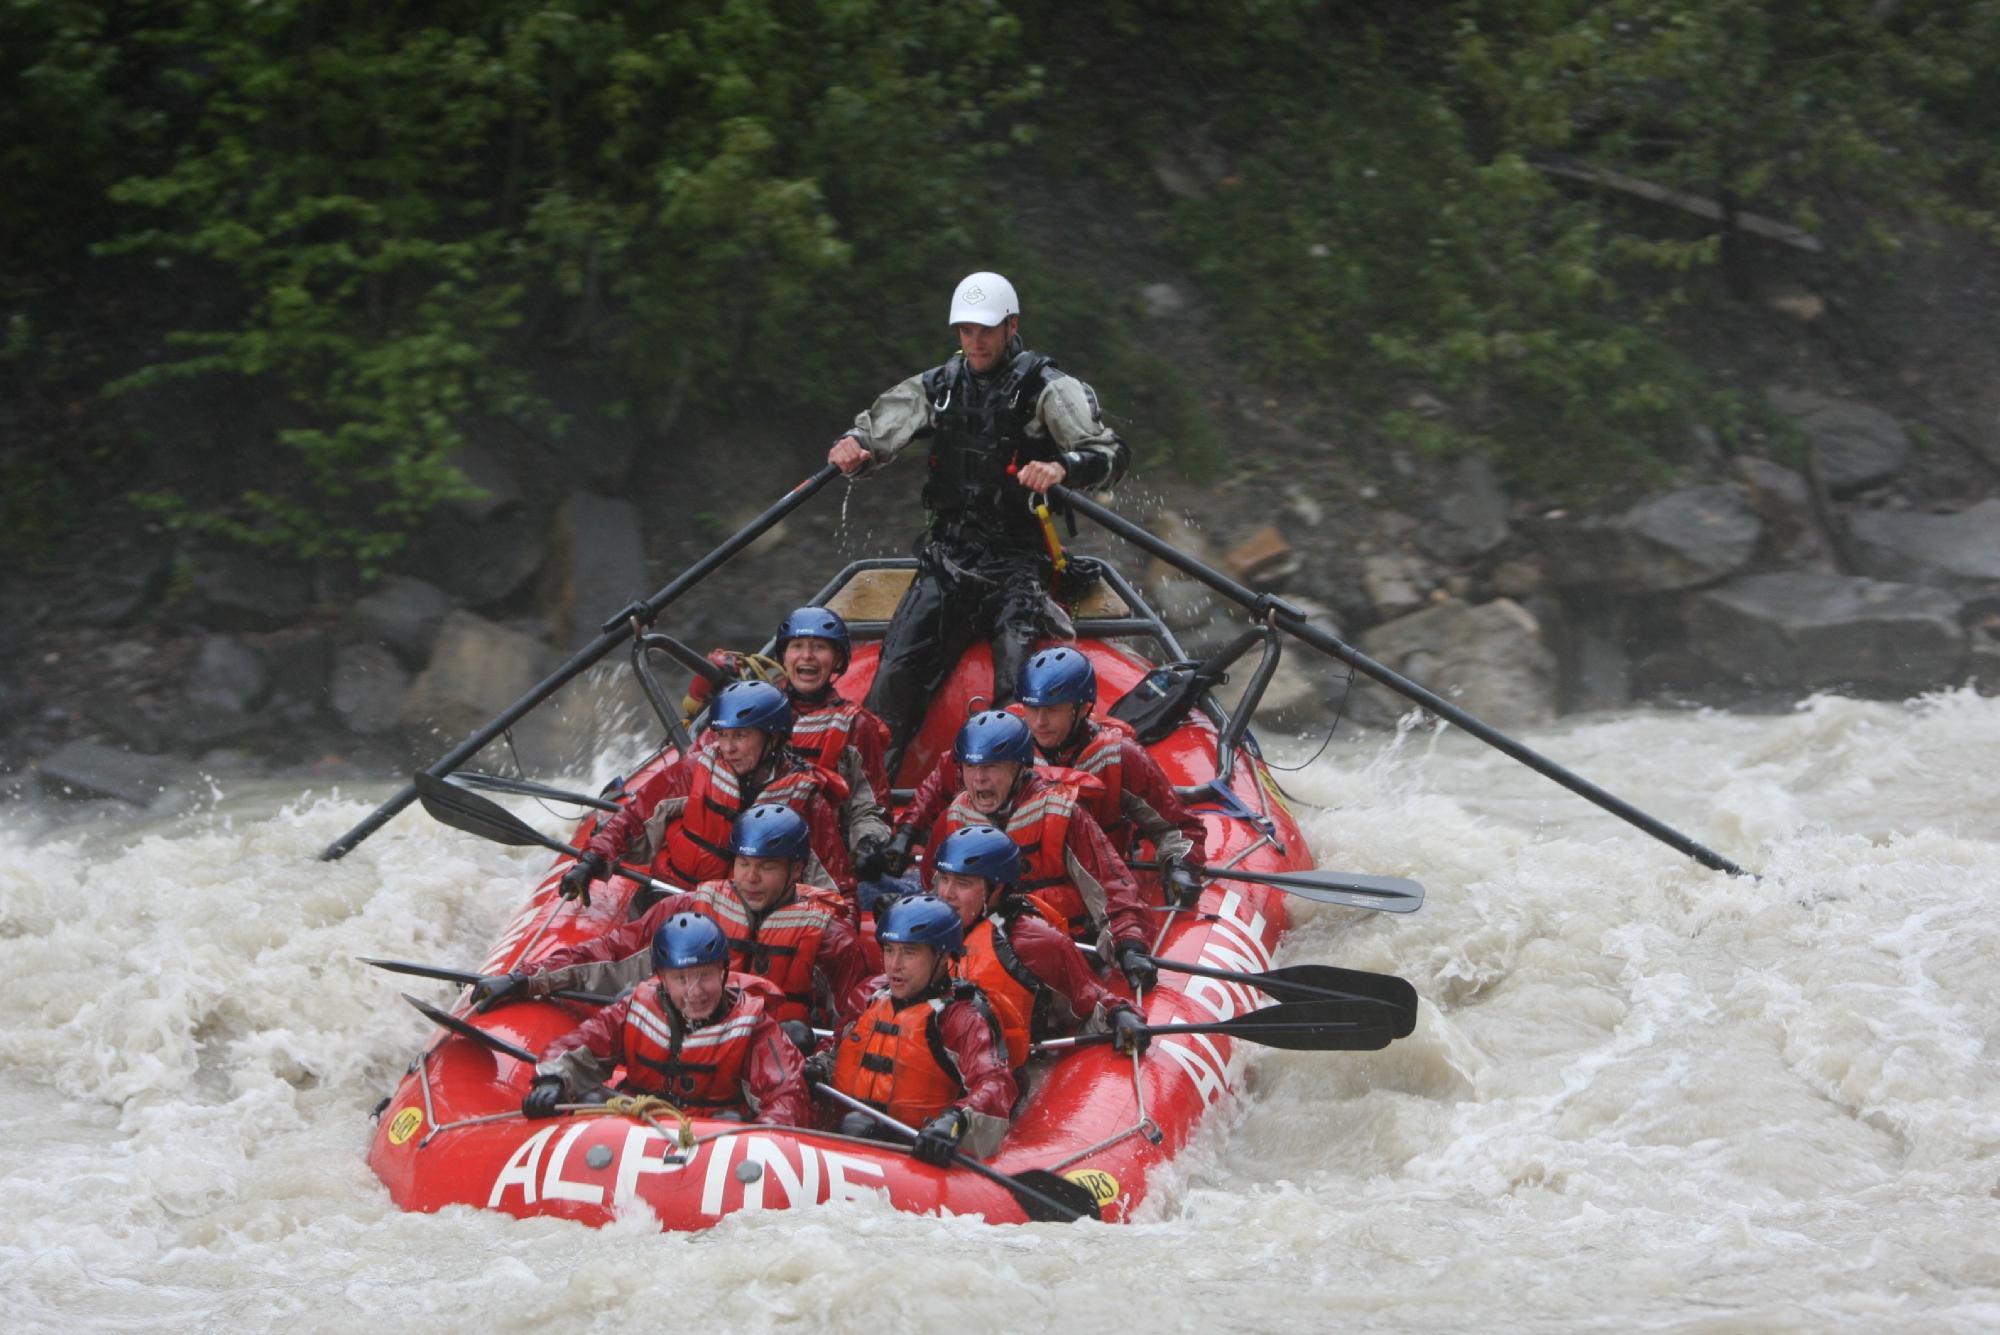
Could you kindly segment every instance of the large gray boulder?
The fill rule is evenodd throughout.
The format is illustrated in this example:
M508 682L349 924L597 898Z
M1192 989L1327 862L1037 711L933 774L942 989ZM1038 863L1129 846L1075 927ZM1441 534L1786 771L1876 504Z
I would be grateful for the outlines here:
M41 786L53 795L85 799L110 799L147 807L166 788L173 770L172 762L153 757L140 756L95 742L73 741L38 763L35 769Z
M105 555L92 568L73 591L61 619L70 623L99 628L126 626L159 601L165 589L172 565L172 552L161 545L129 547Z
M223 630L272 630L302 620L313 604L312 582L305 571L276 562L267 556L233 551L207 551L193 556L192 619L204 627Z
M481 491L483 495L454 500L446 507L452 512L475 522L483 521L522 505L523 493L511 470L491 452L479 445L468 443L452 453L446 461L458 470L467 482Z
M371 592L355 602L347 615L348 632L360 640L385 646L406 663L416 667L429 659L441 622L454 607L450 596L430 582L405 576L390 576Z
M1765 527L1766 549L1791 567L1831 568L1832 550L1813 506L1810 487L1804 475L1759 455L1736 455L1730 466L1748 490L1750 502Z
M332 711L350 731L364 736L385 733L396 726L410 691L410 678L392 652L380 644L345 645L337 652L329 690Z
M250 643L269 671L275 696L309 704L316 708L324 701L333 658L330 638L323 629L313 626L301 626L256 637Z
M1419 531L1419 542L1428 553L1447 563L1458 564L1480 557L1504 544L1509 535L1509 501L1489 460L1474 456L1460 461L1438 506L1436 520Z
M531 515L516 512L481 524L445 519L429 526L417 567L420 574L469 607L482 608L504 602L527 587L548 556L548 541L541 524Z
M1428 562L1414 554L1396 552L1371 554L1362 558L1362 587L1371 606L1381 619L1389 620L1420 609L1427 603L1429 591L1440 582L1440 573Z
M1556 658L1544 641L1539 621L1519 604L1504 598L1476 606L1451 600L1373 628L1362 636L1358 647L1373 658L1496 727L1507 728L1546 722L1557 715ZM1366 696L1365 717L1394 716L1411 706L1379 685L1357 681L1357 700Z
M470 733L524 695L553 665L553 652L529 636L498 626L469 612L455 611L443 621L430 662L412 685L398 716L403 728L419 733L433 729L455 738Z
M1594 588L1610 592L1663 592L1713 583L1745 568L1755 555L1763 528L1745 487L1735 483L1715 483L1647 497L1619 515L1570 520L1538 520L1527 527L1544 557L1548 577L1555 585Z
M192 705L209 707L229 714L248 714L262 704L271 693L271 678L262 657L238 639L228 635L212 634L203 638L185 693L186 698Z
M1848 521L1854 551L1867 573L1879 578L1946 585L1968 590L1987 585L2000 586L2000 499L1988 499L1959 513L1947 515L1900 512L1866 511L1853 514Z
M1816 471L1834 496L1848 496L1893 475L1907 461L1913 447L1909 435L1893 417L1878 409L1814 391L1773 387L1766 389L1766 400L1791 419L1805 436Z
M637 509L632 503L580 491L568 495L551 524L551 556L542 574L540 606L563 644L580 645L598 634L603 621L634 600L647 596L644 548Z
M1797 571L1752 575L1697 595L1687 610L1691 646L1712 666L1753 684L1808 690L1858 686L1912 693L1959 681L1965 663L1966 635L1959 622L1960 600L1941 590L1827 573Z

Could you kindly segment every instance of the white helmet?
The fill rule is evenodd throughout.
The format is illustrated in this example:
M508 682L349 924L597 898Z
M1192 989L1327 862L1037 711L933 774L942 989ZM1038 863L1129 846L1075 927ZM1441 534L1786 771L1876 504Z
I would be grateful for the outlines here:
M996 273L982 271L970 274L959 283L953 295L948 325L953 326L963 323L973 323L988 327L1000 325L1008 317L1020 314L1020 308L1014 287L1006 278Z

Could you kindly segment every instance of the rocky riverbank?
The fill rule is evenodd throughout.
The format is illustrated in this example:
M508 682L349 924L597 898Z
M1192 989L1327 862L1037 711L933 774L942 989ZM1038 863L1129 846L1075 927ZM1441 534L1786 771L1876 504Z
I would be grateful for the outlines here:
M2000 682L2000 496L1911 497L1897 482L1922 473L1919 442L1890 414L1856 400L1774 387L1770 402L1798 425L1800 469L1757 454L1716 455L1704 477L1586 513L1513 496L1482 460L1444 464L1389 452L1363 465L1300 437L1246 450L1216 487L1136 476L1116 502L1179 547L1254 587L1283 595L1370 656L1502 728L1628 705L1776 705L1822 689L1895 699L1975 679L1990 691ZM623 497L575 485L560 459L474 450L463 463L488 494L440 516L399 571L373 583L127 528L62 572L8 580L0 700L0 767L49 793L143 805L185 773L295 775L303 779L390 778L432 757L526 691L630 601L653 592L815 466L813 448L756 456L747 432L677 466L642 467ZM697 645L756 646L783 610L808 598L844 560L903 551L916 525L919 467L904 465L850 489L838 483L671 610L662 625ZM516 753L484 762L547 772L578 761L595 724L653 730L622 653L511 738ZM1270 728L1320 728L1336 712L1365 727L1392 721L1408 704L1295 645L1288 648L1259 717ZM1243 616L1196 582L1086 532L1078 542L1133 571L1191 651L1210 651L1242 629Z

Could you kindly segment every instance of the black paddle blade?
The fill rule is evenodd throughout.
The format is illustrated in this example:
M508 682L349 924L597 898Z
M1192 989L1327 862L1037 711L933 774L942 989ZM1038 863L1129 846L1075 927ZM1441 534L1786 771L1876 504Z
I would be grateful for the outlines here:
M421 803L427 813L443 824L507 846L544 846L567 847L537 832L499 805L484 797L419 770L412 779Z
M1424 889L1419 882L1405 878L1336 871L1253 872L1233 870L1225 872L1206 873L1210 879L1233 880L1271 885L1303 898L1339 906L1395 913L1415 912L1423 903Z
M1010 1191L1031 1220L1037 1222L1076 1222L1082 1219L1102 1220L1101 1209L1093 1193L1082 1185L1045 1170L1028 1170L1012 1175Z
M1383 1049L1396 1037L1388 1026L1352 1022L1320 1025L1254 1025L1226 1031L1229 1037L1283 1050L1300 1051L1370 1051Z
M1315 994L1338 993L1343 997L1368 1000L1392 1012L1391 1023L1394 1038L1406 1037L1413 1031L1417 1016L1418 996L1412 984L1400 977L1323 965L1304 964L1272 969L1264 978L1310 990ZM1376 1020L1386 1018L1378 1014ZM1253 981L1252 986L1262 986Z
M473 1025L409 994L401 994L403 999L432 1021L456 1034L470 1039L492 1050L532 1065L540 1061L534 1054L510 1042Z
M1212 1032L1281 1049L1303 1051L1376 1050L1386 1046L1394 1037L1392 1024L1385 1023L1380 1008L1372 1003L1313 1002L1305 1003L1283 1003L1251 1011L1215 1025ZM1173 1026L1164 1026L1154 1032L1169 1031Z

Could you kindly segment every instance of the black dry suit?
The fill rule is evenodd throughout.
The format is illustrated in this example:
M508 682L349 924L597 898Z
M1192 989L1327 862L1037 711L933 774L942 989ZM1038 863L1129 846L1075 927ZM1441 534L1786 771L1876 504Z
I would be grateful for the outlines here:
M994 666L994 708L1011 701L1020 669L1035 639L1045 631L1044 606L1052 570L1039 522L1029 507L1032 495L1009 471L1040 460L1064 463L1067 484L1084 487L1103 482L1118 465L1098 452L1066 453L1047 435L1028 435L1043 390L1065 376L1046 355L1022 348L1017 338L1008 348L1009 361L986 376L973 374L962 355L924 374L923 385L931 406L929 474L923 494L931 525L919 548L919 569L885 633L878 671L866 704L892 728L887 758L892 781L906 745L922 723L928 703L966 649L983 633L990 635Z

